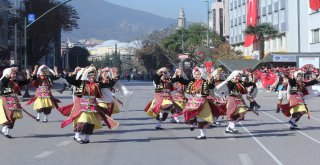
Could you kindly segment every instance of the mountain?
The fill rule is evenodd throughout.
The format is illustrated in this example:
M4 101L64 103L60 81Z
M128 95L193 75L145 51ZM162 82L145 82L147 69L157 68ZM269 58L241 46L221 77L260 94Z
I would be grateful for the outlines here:
M74 0L69 3L78 11L80 18L78 21L79 29L76 29L70 33L63 33L63 41L68 37L73 41L77 41L81 39L85 39L94 38L105 40L113 39L121 41L128 41L136 39L157 29L162 29L178 22L176 20L162 17L149 13L124 7L107 2L103 0Z

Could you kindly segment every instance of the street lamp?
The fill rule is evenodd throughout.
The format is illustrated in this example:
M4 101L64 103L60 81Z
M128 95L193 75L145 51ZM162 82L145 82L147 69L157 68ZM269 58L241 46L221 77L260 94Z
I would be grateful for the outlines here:
M26 71L27 67L27 63L28 65L27 58L27 29L36 22L43 17L55 9L71 1L72 0L66 0L66 1L59 4L53 7L41 15L36 19L32 20L32 22L28 24L27 21L27 14L24 18L24 49L25 47L24 54L24 67ZM30 97L30 95L28 91L28 86L27 84L23 97ZM25 3L26 3L26 1L22 1Z
M207 55L206 59L211 61L212 60L210 56L210 42L209 35L210 31L209 33L210 28L209 24L210 14L211 13L210 10L210 5L209 0L204 0L202 1L207 3L207 9L206 13L207 17Z

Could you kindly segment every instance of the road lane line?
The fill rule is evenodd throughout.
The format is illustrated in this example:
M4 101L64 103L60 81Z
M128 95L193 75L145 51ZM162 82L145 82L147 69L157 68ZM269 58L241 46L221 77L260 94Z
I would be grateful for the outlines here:
M73 141L64 141L62 142L57 145L58 147L65 146L71 143Z
M238 155L240 159L242 165L254 165L251 159L248 154L244 153L239 153Z
M305 133L299 130L296 130L296 131L310 139L315 142L319 144L320 144L320 141L317 140L309 135L308 135ZM263 113L272 118L284 124L289 127L291 126L288 124L287 124L281 120L265 112L263 112Z
M54 153L53 151L45 151L35 156L35 158L39 159L44 158Z
M316 118L311 116L311 118L315 120L320 122L320 120Z
M239 123L246 132L253 138L256 142L269 156L279 165L283 165L283 163L281 163L279 159L265 146L248 130L240 121Z

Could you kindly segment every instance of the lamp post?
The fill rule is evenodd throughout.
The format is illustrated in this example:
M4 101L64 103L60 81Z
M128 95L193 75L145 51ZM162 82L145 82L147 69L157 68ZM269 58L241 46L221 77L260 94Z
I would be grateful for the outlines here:
M207 9L206 13L207 17L207 51L206 55L207 53L206 58L207 58L206 60L212 61L212 58L210 56L210 41L209 36L210 30L209 32L210 28L209 23L210 15L211 11L210 13L210 5L209 0L204 0L202 1L207 3Z
M27 29L36 22L43 17L55 9L71 1L72 0L67 0L67 1L60 3L57 5L53 7L41 15L36 19L32 21L32 22L28 24L27 21L27 15L25 15L24 20L24 67L26 71L28 63L27 58ZM30 95L28 91L28 86L27 84L25 91L25 92L23 96L24 98L29 97L30 97ZM27 1L23 1L25 5L26 2Z

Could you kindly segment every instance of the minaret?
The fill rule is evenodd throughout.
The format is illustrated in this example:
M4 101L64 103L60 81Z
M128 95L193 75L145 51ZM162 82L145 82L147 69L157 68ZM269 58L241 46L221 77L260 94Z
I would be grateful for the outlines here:
M183 8L181 8L179 14L178 21L178 25L177 29L185 28L185 24L186 20L185 14Z

